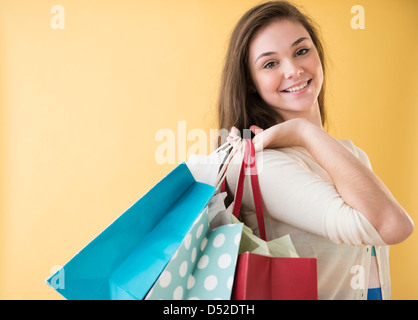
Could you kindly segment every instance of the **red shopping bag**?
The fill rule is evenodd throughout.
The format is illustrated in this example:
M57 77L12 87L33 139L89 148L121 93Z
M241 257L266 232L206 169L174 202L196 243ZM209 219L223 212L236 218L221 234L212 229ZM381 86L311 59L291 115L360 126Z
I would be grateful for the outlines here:
M317 280L316 259L310 258L285 258L271 257L245 252L239 256L236 269L235 280L232 295L232 300L317 300Z
M317 266L315 258L286 258L265 256L248 252L245 252L239 256L237 263L231 300L318 300L317 285ZM260 238L266 241L266 237L261 196L255 162L255 151L251 140L247 140L244 157L239 176L235 198L233 214L238 217L243 195L243 188L246 168L250 165L251 181L258 225L260 233ZM250 159L248 160L249 151L250 149Z

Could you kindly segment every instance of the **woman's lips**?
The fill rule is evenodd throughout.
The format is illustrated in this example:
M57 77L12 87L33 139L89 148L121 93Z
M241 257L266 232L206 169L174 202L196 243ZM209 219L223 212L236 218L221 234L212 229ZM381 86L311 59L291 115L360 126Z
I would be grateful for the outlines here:
M301 93L306 91L310 84L312 79L310 79L306 81L293 86L284 90L279 91L283 93L296 94Z

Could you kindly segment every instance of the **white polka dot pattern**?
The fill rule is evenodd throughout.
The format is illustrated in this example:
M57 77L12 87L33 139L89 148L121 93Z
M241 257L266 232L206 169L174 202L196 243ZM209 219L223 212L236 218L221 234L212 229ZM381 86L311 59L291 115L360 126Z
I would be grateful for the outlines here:
M179 299L203 299L207 300L220 299L230 299L238 252L243 225L239 223L219 227L211 231L209 228L208 210L206 208L197 219L177 251L168 264L148 294L146 298L151 300L160 299L176 300Z

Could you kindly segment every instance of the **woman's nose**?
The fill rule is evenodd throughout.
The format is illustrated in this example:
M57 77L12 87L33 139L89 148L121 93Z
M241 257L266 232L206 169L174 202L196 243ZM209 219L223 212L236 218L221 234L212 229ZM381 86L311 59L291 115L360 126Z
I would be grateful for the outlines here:
M285 79L296 78L298 78L304 71L302 67L291 61L287 61L286 63L285 61L284 71L284 75Z

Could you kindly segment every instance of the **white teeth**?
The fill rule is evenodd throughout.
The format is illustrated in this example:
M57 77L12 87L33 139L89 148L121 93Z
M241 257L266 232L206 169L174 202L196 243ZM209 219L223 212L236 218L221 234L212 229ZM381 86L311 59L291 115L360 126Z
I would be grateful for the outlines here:
M308 81L303 84L299 86L297 86L284 90L286 92L294 92L300 90L304 88L308 85Z

